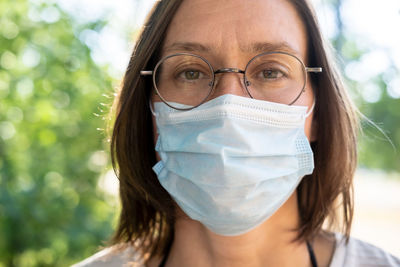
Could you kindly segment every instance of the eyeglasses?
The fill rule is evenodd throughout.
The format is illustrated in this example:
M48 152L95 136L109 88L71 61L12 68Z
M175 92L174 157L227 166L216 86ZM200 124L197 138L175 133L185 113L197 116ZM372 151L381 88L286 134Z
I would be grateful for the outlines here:
M218 82L218 74L227 73L239 73L244 75L242 81L247 92L250 97L256 99L291 105L297 100L305 89L307 81L307 72L317 73L322 71L322 67L306 67L302 61L297 57L285 52L266 52L258 55L252 58L246 66L245 70L234 68L223 68L214 70L210 63L204 58L195 54L185 53L179 53L167 56L161 59L156 65L153 71L148 71L144 70L139 73L143 76L152 75L154 88L158 96L169 106L175 109L182 110L187 110L195 108L205 102L212 93L215 86ZM190 106L189 108L182 108L176 104L182 104Z

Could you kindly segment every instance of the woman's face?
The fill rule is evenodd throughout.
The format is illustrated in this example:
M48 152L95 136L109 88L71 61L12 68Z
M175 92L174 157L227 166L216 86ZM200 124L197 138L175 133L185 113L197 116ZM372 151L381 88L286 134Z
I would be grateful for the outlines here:
M176 53L185 52L200 55L209 61L214 69L227 68L235 68L244 69L251 58L263 52L278 51L285 51L298 57L307 65L307 37L305 28L295 9L288 1L280 0L254 0L250 1L236 0L184 0L174 17L168 29L162 50L162 57ZM226 94L233 94L248 97L241 78L243 74L230 73L221 75L210 98ZM307 82L305 91L293 105L312 106L314 99L311 83ZM312 115L306 119L305 130L307 138L312 141ZM157 97L153 95L153 101L160 101Z

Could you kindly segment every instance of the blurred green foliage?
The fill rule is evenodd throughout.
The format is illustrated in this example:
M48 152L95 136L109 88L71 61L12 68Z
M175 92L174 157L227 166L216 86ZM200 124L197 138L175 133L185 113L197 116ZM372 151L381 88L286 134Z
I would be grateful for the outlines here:
M392 171L400 173L400 99L389 96L387 92L387 84L381 77L385 74L380 74L373 83L377 85L376 89L380 90L380 101L373 103L363 103L360 107L361 111L377 126L375 126L365 120L363 122L363 133L360 139L359 149L360 165L369 168L382 169L388 171ZM400 178L400 174L396 176Z
M97 188L97 179L109 164L104 133L97 128L104 128L105 122L99 104L108 100L103 95L111 92L112 80L104 69L100 68L92 61L89 48L78 38L82 31L99 31L104 23L100 21L89 25L77 25L55 5L29 3L23 0L13 2L0 0L0 266L67 266L82 259L95 251L102 241L107 240L112 230L112 222L115 217L115 208L104 201L104 194Z
M362 114L361 121L362 129L359 139L359 162L361 167L380 169L400 173L400 82L396 85L391 85L395 79L400 79L400 70L391 59L390 51L382 51L382 48L376 47L370 47L366 48L365 44L360 49L360 46L365 40L356 39L348 30L346 26L342 21L341 14L345 0L328 0L324 3L335 12L337 34L331 41L337 53L338 60L341 69L344 75L352 97ZM351 78L345 70L351 64L358 66L365 64L363 60L371 54L377 52L381 52L380 56L389 58L390 63L385 69L381 69L376 75L373 75L362 81ZM396 95L388 93L390 90L396 90ZM357 67L353 67L352 71L357 71ZM395 176L400 178L400 174Z

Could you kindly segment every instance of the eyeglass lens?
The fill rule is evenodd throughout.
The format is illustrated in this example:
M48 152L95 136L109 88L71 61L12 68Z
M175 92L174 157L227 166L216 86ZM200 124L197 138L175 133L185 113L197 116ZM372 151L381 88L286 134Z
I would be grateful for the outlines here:
M155 71L155 85L159 95L161 97L168 102L174 102L187 105L195 106L203 102L212 90L213 74L213 70L206 61L198 57L189 55L177 55L165 58Z
M301 93L305 84L305 68L301 61L294 56L283 53L266 53L255 57L247 64L245 72L245 85L252 98L285 104L291 104ZM176 103L188 105L192 106L196 106L204 102L211 92L214 81L214 72L210 64L202 58L194 55L182 54L184 55L175 55L164 58L157 66L154 75L155 85L157 92L161 98L172 106Z

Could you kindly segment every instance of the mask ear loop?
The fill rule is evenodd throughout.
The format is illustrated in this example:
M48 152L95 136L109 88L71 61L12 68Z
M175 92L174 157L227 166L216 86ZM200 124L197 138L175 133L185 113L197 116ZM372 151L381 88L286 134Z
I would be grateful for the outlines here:
M156 119L158 116L158 115L154 110L152 106L152 103L150 98L149 101L149 107L152 114ZM157 147L159 136L158 125L156 128L157 136L158 134L156 145Z
M152 106L152 103L150 98L149 100L149 107L151 112L154 117L157 117L157 114L154 110Z
M316 100L314 99L313 103L310 109L305 115L306 118L311 114L315 106Z

